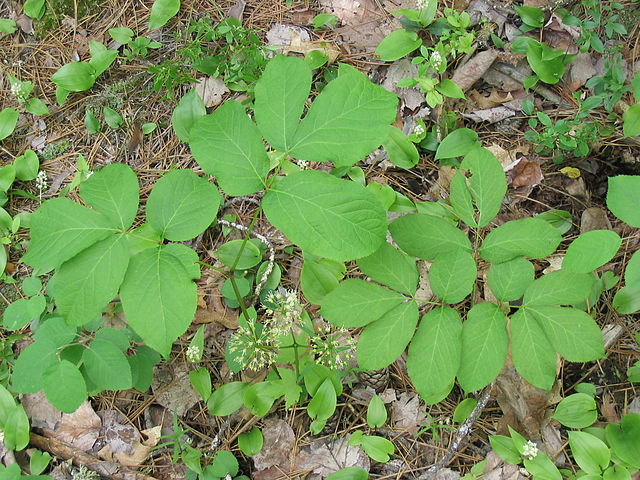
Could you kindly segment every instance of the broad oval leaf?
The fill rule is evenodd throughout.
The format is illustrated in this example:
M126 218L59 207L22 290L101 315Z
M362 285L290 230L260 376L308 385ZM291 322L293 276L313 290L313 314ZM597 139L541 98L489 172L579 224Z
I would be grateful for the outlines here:
M28 445L30 436L29 433L29 420L22 405L17 405L9 410L7 417L3 426L3 443L5 447L10 450L22 450ZM13 478L21 478L20 471L18 468L18 476Z
M342 468L327 476L325 480L368 480L369 476L366 470L360 467L356 466Z
M5 139L13 133L19 117L19 111L14 108L4 108L0 113L0 140Z
M40 295L36 295L30 298L19 299L10 304L5 310L3 315L2 322L3 328L13 331L21 329L31 322L39 318L41 314L45 311L47 302L44 296Z
M394 240L403 250L411 255L427 260L434 260L437 256L449 253L459 249L470 252L472 247L466 235L446 220L431 215L421 214L409 214L401 217L394 221L389 227Z
M608 230L593 230L582 234L575 239L568 248L563 260L562 267L580 273L588 273L600 267L612 259L617 252L621 244L622 240L615 232Z
M457 374L459 384L467 392L479 390L490 384L497 376L503 368L506 358L508 347L508 337L506 328L507 322L504 314L496 304L484 302L476 305L469 310L462 329L462 344L460 368Z
M604 347L602 334L598 326L590 315L583 311L573 308L566 308L555 306L533 306L527 308L534 316L545 332L556 351L569 361L580 362L592 361L604 357Z
M537 279L528 286L524 294L523 304L527 305L575 305L585 300L590 294L595 280L593 274L584 274L562 269L547 274Z
M60 266L64 262L73 257L89 246L117 232L109 218L95 211L78 204L66 198L56 198L45 201L31 216L31 238L27 253L22 260L29 265L39 269L42 274Z
M621 175L608 178L607 206L612 213L618 218L633 227L640 228L640 209L636 206L640 205L640 175Z
M413 295L416 291L418 280L418 271L415 260L411 258L388 243L384 241L379 249L372 254L357 260L358 266L363 273L376 281L408 295Z
M429 279L432 290L443 302L453 304L464 300L471 292L477 276L476 262L470 253L461 249L458 249L446 254L438 255L429 270Z
M466 155L478 146L478 134L473 130L466 128L459 128L448 134L439 145L436 151L435 158L437 160L458 157Z
M101 313L106 305L115 298L124 278L129 262L129 248L127 238L122 235L113 235L106 239L96 243L62 265L48 283L48 291L54 298L60 314L63 315L68 324L78 326L88 323Z
M129 326L142 338L145 343L166 357L169 355L173 342L186 331L194 316L197 304L197 286L192 280L193 276L185 267L184 260L173 255L169 245L157 248L144 250L132 258L120 291L122 303Z
M354 328L366 325L380 318L386 313L407 299L403 295L375 284L358 279L347 279L322 299L321 304L322 308L321 312L325 319L337 326Z
M516 257L523 256L536 259L545 257L554 252L562 240L560 232L544 220L536 218L526 218L507 222L489 233L484 240L480 252L481 257L485 260L492 263L500 263L508 261Z
M124 390L132 387L132 381L131 368L124 353L112 342L102 339L96 338L88 345L83 354L83 365L90 383L98 390Z
M556 378L556 354L544 331L530 312L525 309L520 309L511 319L510 326L513 362L516 369L525 380L539 388L550 390Z
M380 318L367 326L360 335L356 350L359 367L368 370L375 370L385 368L399 358L413 337L419 314L417 304L413 301L402 303L388 311Z
M290 147L304 109L304 105L309 95L311 86L311 71L301 58L279 55L269 61L262 75L255 85L255 119L262 134L273 148L283 152L287 151Z
M27 181L34 180L38 174L40 163L37 155L32 149L27 149L25 152L14 160L15 174L16 178L23 181Z
M194 88L183 96L178 103L172 114L171 120L173 129L177 137L183 142L189 142L191 130L197 119L206 115L206 109L203 101Z
M349 166L361 160L379 146L386 137L388 125L395 120L398 99L396 95L373 83L365 76L352 67L342 64L339 70L339 76L328 84L317 97L296 131L289 154L295 157L310 161L332 161L336 167Z
M189 145L196 160L206 173L215 176L224 192L232 196L250 195L264 188L270 163L258 128L248 117L244 107L236 101L227 101L211 114L199 118L191 128Z
M640 311L640 288L634 288L626 286L617 291L614 297L612 304L616 311L622 314L631 314Z
M378 199L364 187L353 182L340 179L321 171L305 170L290 175L276 183L274 187L266 193L262 205L267 218L288 237L290 241L300 246L302 250L317 256L340 261L352 260L372 254L384 241L387 225L385 211Z
M63 360L48 367L43 374L43 382L45 394L50 403L59 410L65 413L73 413L87 398L87 389L84 378L77 366L66 360Z
M570 428L579 429L585 428L590 426L597 420L598 416L597 408L595 400L592 396L585 393L577 393L562 399L558 405L552 417L563 425Z
M245 390L249 385L247 382L228 382L214 391L207 402L207 406L211 414L217 416L224 416L229 415L243 406L243 395Z
M419 162L419 154L414 143L410 141L408 137L399 129L395 126L389 125L387 138L382 144L386 151L391 162L400 168L409 169L413 168Z
M367 423L370 428L378 428L383 426L387 419L387 411L383 401L378 395L374 394L369 403L367 410Z
M458 312L450 307L436 307L423 316L415 336L410 345L407 360L407 367L408 373L417 391L427 404L437 403L446 397L453 386L454 380L459 368L462 343L462 323Z
M594 475L601 475L608 466L611 458L611 453L608 446L601 440L597 437L588 433L579 431L568 431L570 449L576 462L586 473Z
M606 440L610 447L614 455L635 468L640 468L640 444L637 440L640 436L640 414L630 413L622 417L620 424L608 424L605 429Z
M629 107L623 114L623 131L624 137L640 136L640 104L634 104Z
M307 412L310 418L318 420L326 420L334 413L337 403L337 396L332 382L330 378L326 378L313 395L313 397L307 407Z
M96 172L80 185L80 196L84 202L110 219L116 227L126 230L131 226L137 214L139 201L139 186L137 177L129 165L114 163L107 166Z
M53 74L51 79L58 87L70 92L78 92L88 90L94 85L96 78L96 71L94 67L87 62L71 62L64 65Z
M422 45L422 41L418 36L416 32L410 32L403 29L399 29L392 32L383 39L377 47L375 51L382 61L394 61L404 57L418 48Z
M222 198L214 185L190 170L175 170L166 174L157 182L148 198L146 206L147 218L152 227L164 238L175 241L184 241L195 237L201 233L214 221Z
M513 259L503 263L492 264L487 273L487 280L492 292L498 300L505 302L514 301L520 299L529 285L534 281L534 265L523 257L517 257Z
M338 286L346 271L344 263L329 259L323 259L308 254L304 254L304 261L300 278L300 286L303 293L307 300L317 305L320 304L325 295L332 291Z
M149 21L149 30L153 30L161 27L167 23L171 18L177 14L180 8L180 0L155 0L152 6Z
M216 252L216 257L225 265L230 268L235 267L235 270L246 270L260 263L262 255L259 249L254 243L240 239L225 242Z

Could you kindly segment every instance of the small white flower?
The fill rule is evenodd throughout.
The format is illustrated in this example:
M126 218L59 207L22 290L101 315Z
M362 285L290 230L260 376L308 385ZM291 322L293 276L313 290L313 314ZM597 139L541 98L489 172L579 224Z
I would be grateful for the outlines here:
M195 345L190 345L187 349L186 353L186 357L188 361L193 363L198 362L200 361L202 352L201 351L199 347Z
M536 457L539 451L537 445L533 442L530 440L524 445L523 450L523 455L526 459L531 460Z
M429 0L416 0L416 5L418 9L422 9L427 8L429 4Z
M36 179L35 180L35 184L39 191L45 190L47 186L47 182L48 178L46 173L44 170L40 170L37 175Z
M308 168L309 166L309 162L304 160L296 160L296 164L302 169L304 170Z
M433 67L433 68L437 70L440 66L442 62L442 58L441 54L437 51L433 51L431 57L431 63Z
M414 128L413 133L414 135L419 136L425 133L425 129L424 128L421 124L417 124Z

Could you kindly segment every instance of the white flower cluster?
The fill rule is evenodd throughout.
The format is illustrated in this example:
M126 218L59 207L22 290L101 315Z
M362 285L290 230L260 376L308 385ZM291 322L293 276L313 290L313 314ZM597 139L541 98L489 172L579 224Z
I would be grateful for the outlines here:
M48 178L46 173L44 170L40 170L37 175L35 180L35 184L39 191L41 192L45 189L47 188L47 182Z
M356 343L354 338L343 328L332 329L329 325L320 328L317 335L311 338L310 346L316 363L323 365L336 370L343 369L348 365L348 361L353 357L353 347Z
M416 7L419 9L423 9L428 7L429 5L429 0L416 0Z
M529 460L533 460L537 455L539 451L537 445L533 442L530 439L523 447L523 455L525 458Z
M23 88L23 87L22 83L13 83L11 86L11 92L20 102L24 102L26 99L26 92Z
M441 54L437 51L433 51L430 58L431 64L435 70L438 70L442 63L442 58Z
M271 318L266 321L266 325L276 338L284 334L288 333L293 324L298 321L302 313L303 309L297 298L297 292L293 290L288 290L280 289L277 291L273 291L268 294L265 299L268 304L275 305L273 309L267 307L266 312Z
M420 124L416 124L416 125L413 130L413 134L417 136L423 135L425 132L425 131L424 127Z
M200 361L202 356L202 353L200 349L197 345L189 345L186 352L186 357L189 362L195 363Z

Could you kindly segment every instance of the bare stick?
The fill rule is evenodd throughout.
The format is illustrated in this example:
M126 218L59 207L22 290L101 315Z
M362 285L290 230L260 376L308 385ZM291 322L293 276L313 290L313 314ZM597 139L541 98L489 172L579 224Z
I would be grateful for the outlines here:
M487 387L480 396L477 404L469 416L459 428L452 442L443 458L439 460L436 464L429 468L424 474L419 477L422 479L428 479L434 477L436 473L447 465L452 459L459 448L462 441L468 434L479 416L484 409L489 400L491 391L493 387L493 383Z
M65 459L66 460L71 459L73 463L79 466L83 465L87 468L98 473L102 476L110 480L122 480L126 479L145 480L156 480L155 478L140 472L128 471L121 474L110 472L112 464L101 460L85 452L54 439L45 437L34 433L30 433L30 443L41 450L47 451L52 454Z

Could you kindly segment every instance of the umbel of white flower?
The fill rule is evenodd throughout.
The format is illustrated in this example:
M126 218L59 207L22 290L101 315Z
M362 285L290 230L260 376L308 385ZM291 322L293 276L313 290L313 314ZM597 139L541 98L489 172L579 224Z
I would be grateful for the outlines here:
M528 460L533 460L537 455L539 450L536 444L530 440L523 446L523 456Z
M416 6L418 9L422 9L427 8L429 4L429 0L417 0L416 2Z

